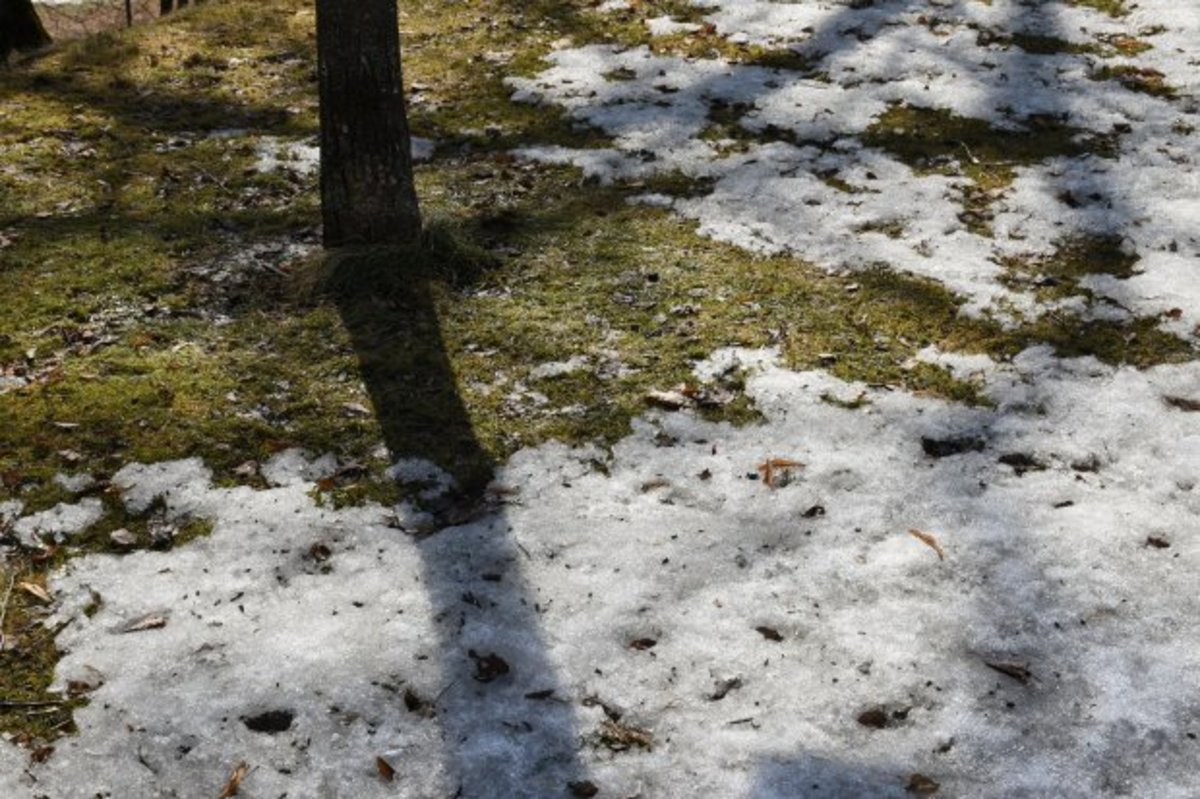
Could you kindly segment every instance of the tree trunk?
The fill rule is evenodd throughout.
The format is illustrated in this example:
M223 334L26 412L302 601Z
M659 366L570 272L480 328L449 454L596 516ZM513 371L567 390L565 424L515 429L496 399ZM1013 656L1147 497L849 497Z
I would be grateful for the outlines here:
M0 64L4 63L12 52L33 49L47 45L51 41L33 7L32 0L0 0Z
M160 16L164 16L172 12L174 5L174 0L160 0Z
M410 140L403 95L396 0L316 0L321 137L321 191L325 246L332 247L350 244L413 244L420 238L421 220L413 179Z

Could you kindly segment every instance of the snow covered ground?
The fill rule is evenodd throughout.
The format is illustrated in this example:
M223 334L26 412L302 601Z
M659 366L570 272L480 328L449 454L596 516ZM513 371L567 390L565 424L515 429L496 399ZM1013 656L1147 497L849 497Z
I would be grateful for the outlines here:
M1196 797L1200 760L1200 364L1119 368L1034 347L1008 363L929 350L919 356L978 384L995 406L982 409L782 368L771 351L720 351L696 368L701 382L741 368L765 421L743 429L703 422L687 411L651 411L612 452L552 444L520 452L497 473L488 514L421 539L405 531L421 521L410 507L322 508L313 489L338 464L287 451L262 468L271 488L215 488L200 461L127 466L114 480L133 511L162 496L169 516L212 519L212 534L170 551L78 558L54 583L64 651L58 680L93 687L73 735L44 764L0 740L0 796L217 797L239 763L249 764L238 795L253 797L905 797ZM1046 310L1031 294L997 282L997 256L1048 249L1072 232L1120 235L1140 258L1138 276L1089 282L1132 314L1165 314L1163 327L1187 336L1200 317L1196 110L1199 10L1148 0L1117 21L1081 6L975 2L779 3L724 0L707 17L718 35L796 47L819 56L830 81L782 80L767 69L593 47L559 52L549 73L514 85L522 99L540 97L617 134L613 151L527 150L527 157L577 162L604 180L636 179L675 170L716 179L711 195L665 201L710 234L758 250L786 249L835 270L880 261L941 281L983 310ZM1117 159L1082 154L1024 166L997 205L992 239L964 228L953 175L918 176L888 153L862 146L859 136L893 100L923 102L1013 128L1032 113L1061 115L1080 130L1121 133ZM1152 48L1130 62L1161 71L1179 94L1163 100L1086 76L1088 54L1033 56L979 42L978 30L1032 31L1080 41L1161 24ZM790 129L829 146L770 141L738 153L701 138L711 97L753 106L743 125ZM17 522L23 532L66 535L95 516L85 502ZM812 176L835 167L846 183L880 192L843 192ZM897 219L900 237L861 232L863 223ZM437 472L406 462L396 476L426 480ZM1064 204L1061 192L1103 200Z
M937 280L966 297L974 309L1036 311L1032 297L998 283L1000 258L1049 253L1057 241L1116 231L1140 258L1137 277L1117 284L1097 278L1089 287L1139 316L1167 311L1180 292L1194 302L1176 330L1187 331L1200 322L1192 281L1180 281L1200 257L1200 183L1196 178L1199 6L1169 2L1142 2L1123 19L1062 3L888 0L873 3L705 1L715 33L732 41L776 47L810 63L805 73L596 44L554 53L552 69L532 78L511 79L518 100L564 107L575 118L614 135L614 148L587 150L532 146L522 151L528 159L577 164L596 179L611 181L675 173L716 181L712 193L686 198L646 197L698 221L701 232L761 252L790 251L832 269L883 264ZM1116 135L1117 158L1084 153L1027 164L999 159L986 164L964 143L930 165L939 173L918 175L895 155L863 144L864 132L897 103L987 121L1000 130L1024 131L1050 119L1077 129L1079 138ZM994 199L991 237L978 234L964 221L963 190L970 182L955 167L1010 167L1018 173L1013 184ZM1037 37L1029 48L1095 47L1140 36L1154 48L1133 57L1102 58L1093 52L1031 53L1013 43L1013 37ZM1119 80L1096 80L1102 67L1158 71L1178 94L1172 99L1134 90ZM767 138L742 150L709 136L713 109L736 110L741 129ZM882 131L903 138L904 130Z

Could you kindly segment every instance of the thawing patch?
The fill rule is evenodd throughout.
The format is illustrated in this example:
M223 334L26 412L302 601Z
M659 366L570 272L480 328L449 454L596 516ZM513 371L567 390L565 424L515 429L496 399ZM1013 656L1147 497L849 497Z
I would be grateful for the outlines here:
M833 270L882 265L938 280L967 299L968 312L1041 313L1057 305L1034 298L1040 284L1014 285L1001 267L1006 258L1037 259L1066 242L1089 237L1114 237L1140 258L1135 276L1117 282L1097 278L1066 309L1110 318L1170 314L1164 329L1187 336L1199 322L1200 190L1195 171L1200 148L1196 41L1200 41L1200 11L1162 0L1139 3L1118 20L1089 8L1049 2L1033 7L1010 0L989 3L900 0L870 4L705 0L707 26L694 35L762 48L796 67L784 69L595 44L550 54L551 67L533 78L510 78L515 100L564 108L573 119L612 134L615 146L591 151L531 145L518 151L523 157L553 163L572 163L602 182L631 181L676 174L713 184L708 194L670 198L651 192L646 199L697 221L700 232L762 254L788 252ZM966 141L938 141L935 153L905 158L886 143L921 137L923 131L888 126L888 110L919 109L988 124L1000 135L1024 133L1036 141L1050 125L1066 136L1066 154L976 153ZM974 185L973 172L1010 173L995 185Z
M1034 348L1007 364L928 351L920 355L980 384L995 407L973 408L778 367L772 353L721 352L699 369L702 378L744 367L765 423L741 429L704 422L685 412L648 414L610 453L551 444L520 452L500 471L492 493L506 504L470 523L414 539L388 508L324 509L313 498L318 465L290 454L275 464L275 488L215 488L199 460L126 468L113 479L133 510L163 498L167 516L212 518L213 534L169 551L80 557L52 582L64 628L58 682L89 680L90 703L75 714L80 728L45 763L28 763L18 749L0 742L0 793L7 795L216 795L238 762L251 764L242 791L254 796L433 796L552 796L593 783L605 796L902 797L928 779L949 796L1191 797L1200 763L1200 679L1193 656L1200 645L1197 518L1200 513L1200 367L1112 368L1090 359L1062 360ZM438 471L405 461L396 476L427 483Z

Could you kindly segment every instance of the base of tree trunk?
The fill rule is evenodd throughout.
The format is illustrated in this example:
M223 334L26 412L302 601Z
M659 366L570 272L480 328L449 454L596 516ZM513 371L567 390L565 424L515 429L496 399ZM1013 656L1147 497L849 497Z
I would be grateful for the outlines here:
M51 40L32 5L32 0L0 0L0 64L4 63L13 52L34 50L50 44Z

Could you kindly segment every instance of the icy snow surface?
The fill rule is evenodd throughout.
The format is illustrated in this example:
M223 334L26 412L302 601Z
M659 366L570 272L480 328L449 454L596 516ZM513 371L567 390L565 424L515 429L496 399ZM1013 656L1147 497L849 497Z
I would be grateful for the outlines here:
M1195 275L1200 249L1200 184L1197 179L1200 4L1144 0L1122 19L1059 2L891 0L863 3L703 0L708 24L727 40L790 51L812 64L805 73L735 64L720 59L656 55L650 49L592 45L552 53L550 69L532 78L510 78L516 100L553 106L614 136L614 147L586 151L533 145L520 151L528 159L578 165L591 177L608 183L674 173L715 181L711 193L674 200L674 211L698 222L700 232L763 253L791 252L833 270L882 264L939 281L968 299L968 310L1005 313L1045 311L1030 294L999 283L1001 257L1048 254L1056 243L1087 235L1115 234L1140 260L1132 280L1094 279L1087 288L1118 303L1119 314L1154 315L1171 309L1179 277ZM917 173L892 155L864 145L863 134L893 103L944 111L1018 132L1049 118L1080 129L1080 136L1113 136L1119 147L1116 159L1089 154L1015 166L1017 180L993 203L992 238L971 231L963 217L966 176ZM1093 52L1031 54L1010 41L1021 35L1047 37L1092 49L1136 35L1153 48L1133 57L1104 58ZM1117 80L1096 80L1102 67L1156 70L1177 93L1170 99L1132 90ZM743 150L707 134L711 108L734 115L741 129L761 137ZM1192 305L1171 329L1189 332L1200 320L1194 278L1184 291ZM935 167L948 173L979 159L965 144ZM669 32L660 18L646 21L655 34Z
M251 763L243 796L409 796L550 797L587 778L612 797L902 797L912 773L927 775L954 797L1192 797L1200 764L1200 598L1197 594L1200 434L1193 415L1163 398L1200 399L1200 370L1193 364L1140 371L1054 357L1035 348L1007 365L926 350L921 356L981 382L996 408L978 409L781 369L769 353L720 352L699 371L703 376L744 365L755 371L747 388L766 416L764 424L736 430L678 413L650 414L610 454L552 444L521 452L497 476L508 505L474 522L414 540L381 507L335 510L314 505L312 483L297 480L264 490L215 488L199 460L126 467L114 480L136 508L162 495L169 515L212 518L213 534L172 551L84 557L53 583L65 628L58 679L101 683L77 715L80 729L45 764L26 764L15 748L0 743L0 796L215 796L236 763ZM770 457L802 461L791 482L771 489L755 468ZM653 747L612 751L629 728L646 732ZM988 667L1027 668L1027 683ZM934 456L938 443L959 442L963 452ZM376 757L395 768L394 782L379 777ZM933 534L945 557L908 532ZM98 593L104 604L91 618L81 611ZM286 730L255 732L265 717ZM872 710L881 730L857 720ZM830 399L866 403L849 410Z

